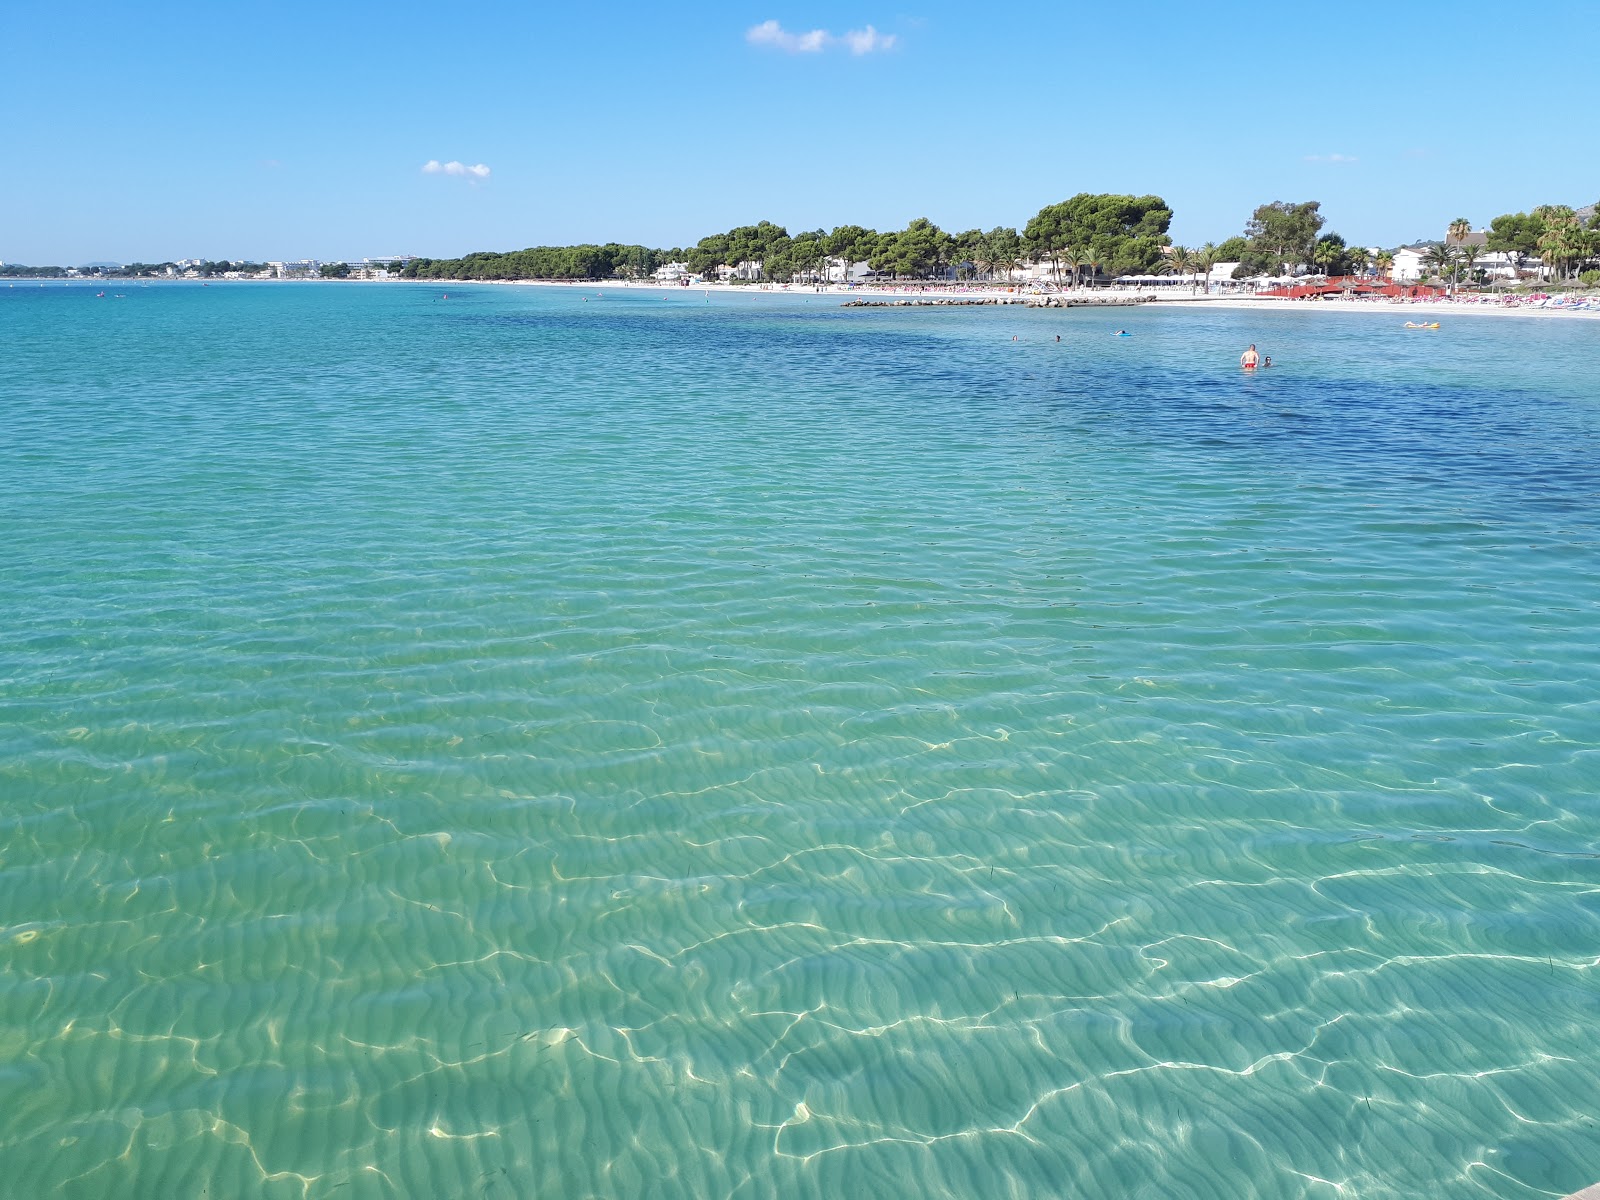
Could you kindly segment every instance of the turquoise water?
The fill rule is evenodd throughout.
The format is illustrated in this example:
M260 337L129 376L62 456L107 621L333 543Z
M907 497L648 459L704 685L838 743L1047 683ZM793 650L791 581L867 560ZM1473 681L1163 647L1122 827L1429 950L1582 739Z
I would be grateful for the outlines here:
M0 290L0 1178L27 1197L1027 1196L1256 1198L1547 1197L1600 1180L1600 383L1600 323L1453 317L1439 333L1406 333L1392 316L1211 311L845 311L822 299L469 287L241 285ZM1250 379L1232 365L1252 340L1281 365Z

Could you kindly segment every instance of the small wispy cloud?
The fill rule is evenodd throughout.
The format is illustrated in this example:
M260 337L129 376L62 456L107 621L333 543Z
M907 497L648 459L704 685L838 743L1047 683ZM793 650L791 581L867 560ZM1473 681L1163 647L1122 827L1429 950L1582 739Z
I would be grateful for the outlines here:
M794 54L818 53L833 47L843 47L856 56L893 49L898 41L896 35L879 33L870 23L864 29L848 31L840 36L823 29L796 32L784 29L777 20L767 20L746 30L746 40L751 44Z
M880 33L869 23L864 29L846 32L841 38L853 55L862 55L878 51L885 51L893 49L897 40L896 35Z
M819 29L801 33L784 30L777 20L769 20L748 29L745 39L753 45L765 46L791 53L814 53L823 51L831 36L824 30Z
M485 164L466 165L458 161L441 162L437 160L430 160L420 168L423 174L464 177L474 180L488 179L492 170Z
M1334 153L1323 155L1303 155L1303 161L1314 163L1343 164L1351 164L1359 161L1357 156Z

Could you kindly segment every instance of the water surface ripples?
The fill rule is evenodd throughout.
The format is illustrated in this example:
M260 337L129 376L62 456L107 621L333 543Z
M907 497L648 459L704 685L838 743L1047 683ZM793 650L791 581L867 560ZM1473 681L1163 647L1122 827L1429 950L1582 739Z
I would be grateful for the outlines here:
M0 292L0 570L9 609L0 654L0 1168L26 1196L824 1196L1547 1197L1600 1179L1594 1111L1600 946L1599 410L1592 324L1458 319L1426 339L1379 315L1127 311L1120 340L1100 313L842 311L820 298L354 286L139 288L115 305L77 288ZM1254 379L1231 366L1249 340L1282 364Z

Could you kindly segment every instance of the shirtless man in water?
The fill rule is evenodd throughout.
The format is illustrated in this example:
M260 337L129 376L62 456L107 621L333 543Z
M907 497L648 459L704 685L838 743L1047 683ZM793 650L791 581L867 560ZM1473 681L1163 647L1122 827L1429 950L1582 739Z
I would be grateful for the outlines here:
M1252 370L1256 368L1258 364L1259 358L1255 345L1251 344L1247 349L1240 357L1240 363L1243 369Z

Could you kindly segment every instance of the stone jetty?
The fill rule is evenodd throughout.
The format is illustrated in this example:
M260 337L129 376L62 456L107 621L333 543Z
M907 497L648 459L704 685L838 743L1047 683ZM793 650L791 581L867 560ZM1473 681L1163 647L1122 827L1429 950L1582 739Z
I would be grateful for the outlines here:
M1028 297L1011 297L969 298L926 297L908 298L857 299L844 302L840 307L853 308L914 307L958 307L1012 305L1028 304Z
M1084 294L1057 294L1029 296L1025 301L1029 307L1062 308L1085 307L1114 307L1133 306L1155 302L1156 296L1149 294L1132 296L1126 295L1099 295L1088 293Z
M1117 307L1133 306L1154 301L1155 296L1101 295L1085 293L1081 294L1059 294L993 297L935 297L863 298L846 301L840 306L848 308L922 307L967 307L1017 305L1038 308Z

